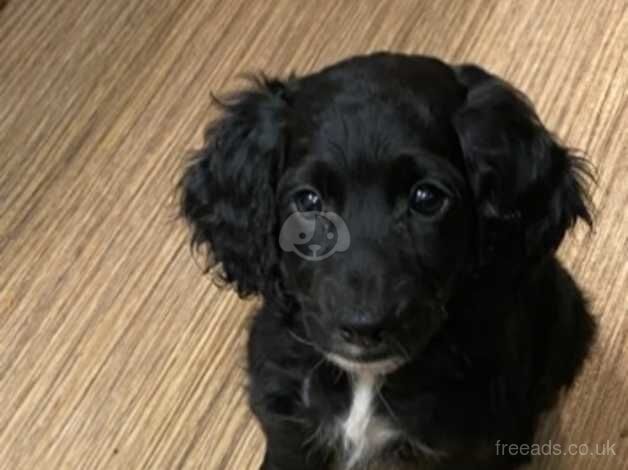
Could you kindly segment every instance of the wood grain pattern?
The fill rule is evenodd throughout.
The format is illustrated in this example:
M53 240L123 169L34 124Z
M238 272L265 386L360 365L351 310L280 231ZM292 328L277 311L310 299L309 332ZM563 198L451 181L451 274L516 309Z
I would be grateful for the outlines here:
M539 440L563 443L615 443L616 456L568 456L539 458L534 469L618 470L628 468L628 216L628 2L619 0L588 2L576 0L312 1L278 0L67 0L11 0L0 3L0 426L0 468L9 470L56 469L257 469L264 441L246 409L242 351L246 327L254 305L216 288L191 259L183 226L174 219L173 188L186 151L199 145L201 130L213 115L208 93L235 89L241 72L263 70L272 75L311 71L351 54L381 49L432 54L449 60L478 62L508 79L531 95L543 119L570 145L586 150L598 168L598 184L592 192L597 211L595 232L577 229L560 252L590 296L601 327L593 358L560 412L547 421Z

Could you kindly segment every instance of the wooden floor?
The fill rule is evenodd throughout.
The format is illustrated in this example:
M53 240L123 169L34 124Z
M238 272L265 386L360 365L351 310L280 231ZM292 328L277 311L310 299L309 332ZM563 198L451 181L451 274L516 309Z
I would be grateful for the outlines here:
M201 129L213 115L209 93L235 89L241 72L263 70L271 74L311 71L350 54L381 49L433 54L455 61L475 61L508 78L533 98L543 119L571 146L586 150L598 167L599 184L592 194L598 212L593 234L579 227L560 252L588 293L601 326L598 344L582 378L559 414L546 425L539 439L564 444L615 444L616 456L570 456L541 458L534 469L628 469L628 2L619 0L452 0L426 1L290 0L3 0L0 19L0 468L9 470L106 469L258 469L264 441L246 409L242 354L245 328L254 305L214 287L192 259L183 225L175 219L173 190L186 151L200 145Z

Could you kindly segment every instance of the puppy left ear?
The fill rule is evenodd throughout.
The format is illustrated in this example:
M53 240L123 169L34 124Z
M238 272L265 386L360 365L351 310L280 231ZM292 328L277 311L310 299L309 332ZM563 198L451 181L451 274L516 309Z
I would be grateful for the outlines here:
M455 68L458 79L467 89L466 102L454 117L454 127L458 135L469 180L478 210L481 242L492 250L503 249L506 244L510 251L521 252L528 261L538 261L557 249L568 229L581 218L591 226L592 220L588 207L588 197L584 188L585 180L590 177L586 161L576 156L558 142L542 124L529 100L520 92L505 82L477 67L464 65ZM483 253L484 263L491 262L486 258L500 253ZM518 240L513 228L520 234Z

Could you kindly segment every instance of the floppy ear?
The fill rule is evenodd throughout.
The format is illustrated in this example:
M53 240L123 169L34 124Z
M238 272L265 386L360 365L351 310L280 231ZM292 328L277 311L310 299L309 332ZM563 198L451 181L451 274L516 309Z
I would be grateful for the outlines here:
M181 180L181 213L191 226L193 247L206 248L209 256L209 267L221 263L223 280L233 285L241 296L268 292L277 278L277 248L275 204L275 185L283 158L283 124L285 108L285 86L282 82L263 79L254 88L238 93L221 104L222 117L207 129L203 148L194 155Z
M581 218L590 225L592 221L587 207L588 199L583 186L584 180L590 176L586 161L572 154L555 139L542 124L528 99L520 92L508 84L477 67L464 65L455 68L458 79L467 89L466 102L454 117L454 126L458 134L470 185L475 197L479 220L479 236L482 247L481 264L491 263L491 258L505 256L504 250L509 250L511 255L523 255L528 262L537 262L557 249L567 230Z

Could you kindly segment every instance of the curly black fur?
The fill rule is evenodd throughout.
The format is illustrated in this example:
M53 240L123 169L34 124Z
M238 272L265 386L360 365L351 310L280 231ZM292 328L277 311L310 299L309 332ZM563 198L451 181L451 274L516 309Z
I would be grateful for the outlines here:
M349 409L355 372L329 358L334 354L365 364L393 356L401 359L397 367L381 373L374 413L386 417L397 433L381 450L355 465L389 456L437 469L513 469L527 459L497 454L495 443L531 443L541 413L555 405L560 390L570 386L578 374L594 336L595 326L580 290L554 255L567 230L580 219L591 224L584 184L589 176L586 162L558 142L544 127L527 98L513 87L474 65L451 66L433 58L382 53L352 58L311 75L280 80L264 80L223 102L221 118L206 131L205 145L190 162L181 181L183 215L191 225L193 245L207 247L211 265L220 265L225 282L231 283L240 295L259 295L265 300L252 325L248 351L251 405L268 439L263 470L325 470L343 461L343 444L332 433ZM280 249L279 230L298 209L298 193L312 190L326 210L340 215L351 232L350 249L315 262ZM437 214L416 213L407 201L419 183L433 186L444 204ZM428 448L441 457L425 455Z

